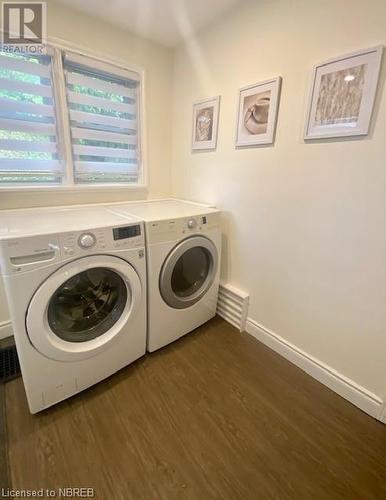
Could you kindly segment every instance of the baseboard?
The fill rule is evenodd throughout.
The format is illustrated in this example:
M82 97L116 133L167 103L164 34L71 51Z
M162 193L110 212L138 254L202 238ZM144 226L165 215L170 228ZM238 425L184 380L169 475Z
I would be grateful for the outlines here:
M381 422L386 424L386 402L384 401L378 418ZM386 401L386 398L385 399Z
M9 321L3 321L5 322L0 322L0 340L4 339L13 335L11 322Z
M386 404L377 396L354 382L327 365L303 351L273 332L259 324L250 318L247 318L246 331L251 335L288 360L317 380L371 416L385 423L386 423Z

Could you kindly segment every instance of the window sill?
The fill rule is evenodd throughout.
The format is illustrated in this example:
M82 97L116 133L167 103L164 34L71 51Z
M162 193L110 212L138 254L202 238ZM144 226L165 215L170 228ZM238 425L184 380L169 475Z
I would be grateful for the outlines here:
M73 193L85 191L89 192L96 191L117 191L117 190L143 191L148 189L148 184L99 184L97 185L54 185L46 186L38 185L34 186L30 185L20 186L16 185L8 186L0 186L0 193L23 192L73 192Z

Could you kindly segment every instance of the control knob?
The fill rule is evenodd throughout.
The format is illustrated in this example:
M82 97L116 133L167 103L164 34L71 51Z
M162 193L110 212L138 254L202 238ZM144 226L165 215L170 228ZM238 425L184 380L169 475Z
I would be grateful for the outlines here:
M78 240L79 246L82 248L89 248L93 247L96 243L96 239L94 235L90 233L85 233L81 235Z
M188 220L187 225L189 229L193 229L196 228L197 224L197 222L194 218Z

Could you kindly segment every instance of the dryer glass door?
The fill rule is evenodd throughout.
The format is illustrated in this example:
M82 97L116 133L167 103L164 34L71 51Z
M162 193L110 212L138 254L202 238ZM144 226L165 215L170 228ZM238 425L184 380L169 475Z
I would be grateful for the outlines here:
M83 342L91 340L107 332L121 316L125 308L127 299L127 292L125 283L120 275L111 269L99 267L80 272L63 283L54 294L50 301L48 309L48 322L51 329L58 337L69 342Z
M207 238L200 236L195 236L187 239L178 244L169 254L163 266L160 277L160 291L163 298L168 305L174 308L183 309L191 306L200 300L206 293L213 283L217 271L218 261L217 251L215 245Z

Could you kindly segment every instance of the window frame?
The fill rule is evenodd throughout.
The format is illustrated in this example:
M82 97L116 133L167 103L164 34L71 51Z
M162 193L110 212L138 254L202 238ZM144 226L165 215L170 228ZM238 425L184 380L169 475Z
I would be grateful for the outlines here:
M132 190L143 191L148 189L148 176L146 156L147 146L146 140L145 111L145 69L130 65L121 60L103 53L92 51L76 44L53 37L47 37L47 48L52 54L52 69L53 91L56 104L55 106L58 147L63 163L63 182L59 185L30 184L20 185L0 185L0 192L64 192ZM134 183L115 183L75 184L73 180L74 173L72 148L70 130L65 77L63 66L63 58L67 52L95 62L95 68L107 66L116 68L117 74L128 73L134 73L139 83L137 92L138 126L138 181Z

